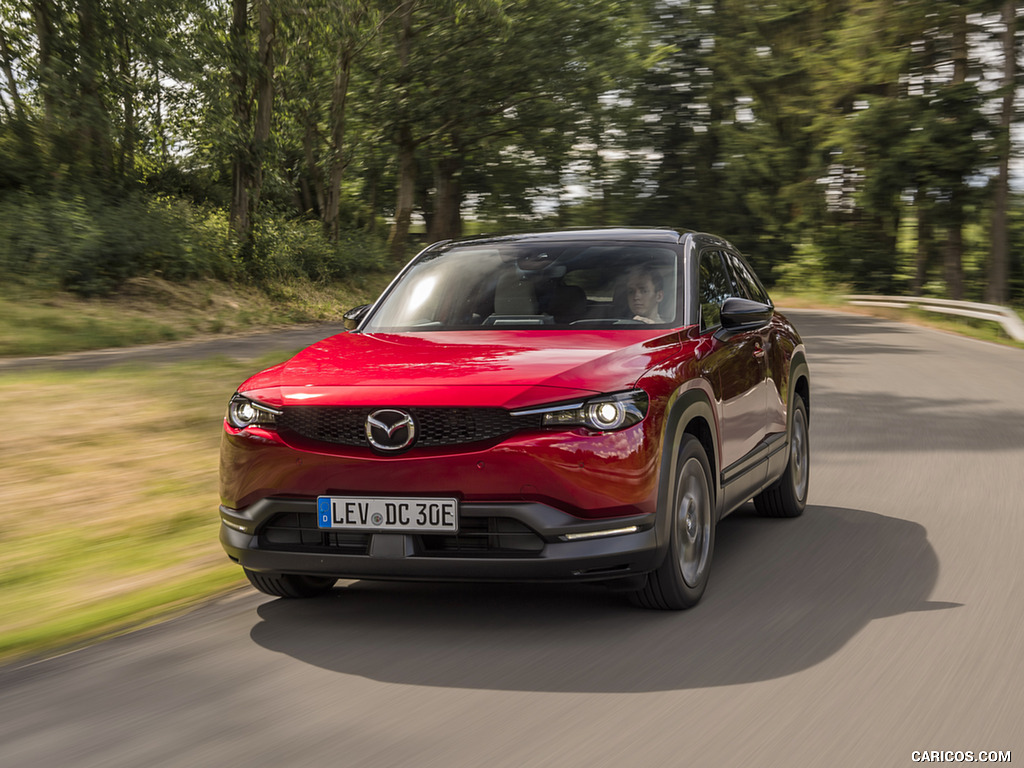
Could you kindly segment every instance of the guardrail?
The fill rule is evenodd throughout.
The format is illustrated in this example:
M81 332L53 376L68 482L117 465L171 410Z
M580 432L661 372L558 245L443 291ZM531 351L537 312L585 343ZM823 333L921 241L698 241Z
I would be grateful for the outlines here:
M844 299L853 305L901 308L914 308L926 311L981 319L1000 323L1008 335L1014 340L1024 342L1024 322L1016 312L1003 306L971 302L915 297L859 295L846 295Z

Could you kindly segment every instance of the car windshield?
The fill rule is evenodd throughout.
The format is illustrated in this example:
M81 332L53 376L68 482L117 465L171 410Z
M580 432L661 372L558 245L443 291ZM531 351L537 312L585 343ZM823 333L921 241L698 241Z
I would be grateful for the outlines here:
M671 247L629 243L561 242L491 242L483 244L463 244L426 252L418 258L387 293L362 330L376 332L555 327L582 329L657 326L670 327L680 315L677 306L678 287L677 254Z

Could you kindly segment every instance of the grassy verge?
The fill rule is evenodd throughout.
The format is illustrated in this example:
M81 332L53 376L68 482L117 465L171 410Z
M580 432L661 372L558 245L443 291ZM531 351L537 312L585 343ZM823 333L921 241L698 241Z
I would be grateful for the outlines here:
M958 334L977 339L1024 349L1024 343L1015 341L1007 335L1000 324L993 321L939 314L916 309L904 309L885 307L855 306L845 301L841 296L823 293L794 293L772 292L772 298L775 304L782 307L814 309L830 309L893 320Z
M50 652L141 624L241 583L241 571L224 556L218 542L217 491L219 424L228 398L243 377L277 360L269 358L248 364L225 360L163 366L150 369L119 367L96 372L0 374L0 397L9 405L5 419L6 439L0 451L0 662Z
M134 278L115 299L83 299L67 293L43 292L9 286L0 291L0 357L36 356L185 339L206 335L245 332L301 323L339 321L346 310L376 298L390 280L390 273L372 273L327 287L301 282L279 285L270 290L234 286L213 281L179 284L152 278Z

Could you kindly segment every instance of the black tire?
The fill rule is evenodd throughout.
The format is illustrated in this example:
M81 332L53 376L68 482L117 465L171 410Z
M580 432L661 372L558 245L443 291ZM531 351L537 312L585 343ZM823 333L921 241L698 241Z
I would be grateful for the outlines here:
M633 603L643 608L663 610L680 610L692 607L700 600L706 588L714 546L715 528L715 507L711 479L712 475L706 453L700 442L693 435L684 435L679 455L677 475L670 509L669 542L665 559L657 569L649 574L646 585L629 596Z
M810 455L807 408L802 398L797 396L794 402L790 440L789 459L785 470L780 478L754 498L755 508L760 515L768 517L785 518L793 518L802 515L806 505L809 483L809 473Z
M337 579L326 577L317 577L294 574L286 574L259 572L243 569L252 586L262 593L276 597L291 598L306 598L318 596L330 592Z

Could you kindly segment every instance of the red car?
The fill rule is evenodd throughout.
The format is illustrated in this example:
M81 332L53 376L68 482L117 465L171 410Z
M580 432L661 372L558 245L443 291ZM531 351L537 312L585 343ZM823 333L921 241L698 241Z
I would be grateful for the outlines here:
M258 590L280 597L308 597L330 590L337 579L600 581L630 594L635 602L649 608L680 609L696 604L707 584L718 520L752 498L762 514L790 517L803 512L809 486L809 375L803 344L740 254L727 241L705 234L664 229L602 229L472 239L431 245L410 262L376 302L346 315L349 331L326 339L245 381L228 404L221 449L221 544Z

